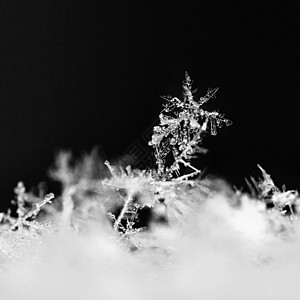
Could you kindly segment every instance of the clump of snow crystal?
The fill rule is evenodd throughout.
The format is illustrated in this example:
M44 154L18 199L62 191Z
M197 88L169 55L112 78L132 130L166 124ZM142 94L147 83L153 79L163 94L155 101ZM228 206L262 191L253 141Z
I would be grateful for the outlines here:
M0 297L4 300L27 300L131 299L299 299L300 293L296 280L299 276L300 252L299 197L296 191L280 190L261 166L262 179L249 183L251 195L232 189L226 182L219 179L200 179L194 177L201 172L193 166L191 161L195 153L203 151L198 146L209 126L212 134L216 134L216 126L229 125L230 121L216 111L207 112L200 106L215 96L217 89L210 89L206 96L194 99L190 76L186 73L183 89L183 99L168 97L160 118L160 125L154 129L151 144L155 151L157 170L133 170L129 167L122 169L100 160L95 151L73 164L70 153L63 152L57 156L56 166L50 171L52 178L60 182L62 187L61 194L57 196L41 193L38 197L26 191L24 184L20 182L16 187L11 209L0 215Z

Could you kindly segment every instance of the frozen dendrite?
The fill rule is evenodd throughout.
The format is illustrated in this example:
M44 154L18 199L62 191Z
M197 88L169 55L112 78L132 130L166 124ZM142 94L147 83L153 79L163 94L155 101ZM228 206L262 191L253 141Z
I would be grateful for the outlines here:
M11 231L18 229L19 230L23 229L24 226L32 230L40 231L44 226L44 225L48 226L48 223L43 223L36 221L37 216L41 210L42 207L48 203L51 203L54 196L52 193L45 195L43 199L36 198L31 195L27 193L23 182L18 182L17 186L14 190L16 196L12 203L17 206L16 214L17 212L17 217L12 216L10 208L6 214L2 213L0 217L0 223L8 224Z
M121 241L128 245L130 252L140 248L140 244L136 241L135 242L134 236L145 229L144 227L136 228L134 226L138 217L138 211L140 207L139 203L135 203L130 199L123 199L126 201L120 214L117 218L112 212L107 213L108 217L113 221L113 226L115 230L119 233ZM122 220L125 220L125 224L123 224Z
M23 183L20 181L14 191L16 196L12 203L12 204L16 205L16 215L12 213L10 209L5 213L0 213L0 268L9 261L13 261L20 258L26 251L31 253L32 260L37 255L40 248L36 246L41 243L43 236L51 230L52 226L50 222L37 221L37 217L43 206L51 202L54 197L53 193L46 195L41 198L37 197L27 192Z
M106 160L105 164L108 168L112 176L110 179L106 179L102 181L103 185L107 188L115 191L116 194L120 201L122 208L118 216L114 215L111 211L106 214L113 223L113 228L119 235L120 240L127 244L131 252L140 248L140 244L134 239L135 235L145 229L144 227L136 228L135 226L138 221L139 211L145 206L153 206L153 197L147 198L151 201L144 199L144 202L140 200L139 203L136 199L139 192L144 189L147 190L151 190L151 181L153 181L152 177L148 176L144 171L132 171L130 167L127 167L125 171L121 169L122 173L121 175L117 175L114 167Z
M213 89L209 89L206 95L197 100L194 97L196 90L192 90L192 80L186 71L185 78L182 85L183 89L183 99L167 96L162 97L166 102L162 111L159 116L160 124L154 127L153 132L152 139L148 144L154 147L157 167L156 179L164 181L172 179L175 175L181 179L186 179L200 173L200 170L194 167L190 162L194 154L206 151L198 145L202 143L203 134L208 131L208 127L210 127L210 134L217 135L216 127L220 128L224 124L229 126L232 122L224 117L224 115L216 111L208 112L202 106L212 98L214 98L218 88ZM186 175L179 177L180 173L180 165L190 168L192 172ZM171 155L171 163L167 164L167 160Z
M225 118L224 115L216 111L209 112L203 109L203 104L214 98L218 88L214 89L209 89L206 95L198 100L196 100L193 95L197 90L192 90L192 82L190 77L186 71L182 87L183 87L183 100L176 97L162 97L166 102L163 111L159 114L160 124L154 127L152 138L148 145L154 146L157 170L149 174L143 173L142 177L136 176L128 169L121 177L125 174L126 180L130 184L126 187L122 186L122 182L118 182L119 176L116 175L116 170L107 162L105 163L110 171L112 178L102 182L106 185L116 189L117 195L120 188L125 188L126 192L125 196L120 195L122 203L122 208L120 213L117 217L109 211L108 216L112 221L114 229L120 234L122 240L135 247L137 246L133 238L134 235L142 230L141 228L136 229L134 227L139 210L143 208L143 204L135 202L134 198L135 192L131 187L146 185L148 189L152 191L151 200L146 204L149 206L155 205L151 202L164 198L162 190L175 189L177 184L201 172L190 163L196 153L205 152L205 150L199 146L202 141L203 135L210 128L211 135L216 135L216 128L224 125L230 125L231 121ZM188 168L193 171L188 174L180 176L180 165ZM144 183L136 185L137 180L141 183L143 177L146 179ZM170 159L171 155L171 163L167 163ZM173 178L175 173L177 178Z
M281 215L288 216L291 220L295 220L296 218L297 209L299 205L299 196L297 191L293 190L286 191L284 186L282 190L277 187L274 183L270 175L258 164L258 168L261 170L263 178L258 181L251 177L252 184L248 180L247 183L253 197L258 198L266 203L267 207L277 210Z

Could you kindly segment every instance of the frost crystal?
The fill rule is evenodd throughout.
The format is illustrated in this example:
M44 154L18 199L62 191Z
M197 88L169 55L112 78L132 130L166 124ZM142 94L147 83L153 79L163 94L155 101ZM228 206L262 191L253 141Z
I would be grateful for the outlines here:
M290 190L286 191L284 186L282 190L275 185L270 175L259 165L258 166L262 174L262 178L258 182L253 178L251 178L252 183L246 180L247 183L252 195L252 197L257 198L265 202L268 207L278 212L282 215L289 217L290 220L293 221L297 219L297 214L299 210L299 205L300 201L298 192L295 190Z
M46 195L41 199L34 197L26 192L25 186L24 186L23 182L18 182L17 186L14 190L16 197L17 198L11 202L17 206L16 214L17 212L17 217L13 217L11 214L11 210L9 208L8 213L1 215L0 222L10 224L10 230L23 229L24 226L32 229L33 228L38 229L42 228L43 223L38 222L35 220L42 207L48 203L51 203L53 198L54 198L54 194L50 193L51 194ZM45 223L46 227L49 225Z
M165 96L161 97L165 100L164 108L159 116L160 124L154 127L152 138L148 145L154 146L157 169L156 179L165 181L170 180L176 175L178 179L186 179L200 173L200 170L192 166L190 162L194 154L204 152L206 150L198 146L202 141L204 133L208 131L208 127L210 127L210 133L215 136L217 132L217 127L221 128L223 124L228 126L233 123L224 117L224 115L216 111L208 112L201 107L212 98L214 98L218 88L208 90L206 95L197 100L193 96L197 90L192 90L192 80L186 71L185 78L182 85L183 89L183 96L181 101L178 97ZM180 173L180 165L187 167L193 171L190 173L179 177ZM171 163L167 162L171 159Z

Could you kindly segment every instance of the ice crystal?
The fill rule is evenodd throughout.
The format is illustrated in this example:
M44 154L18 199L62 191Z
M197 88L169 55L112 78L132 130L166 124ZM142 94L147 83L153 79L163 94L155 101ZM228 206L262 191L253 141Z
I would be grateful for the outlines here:
M118 216L109 211L107 215L113 223L113 227L119 234L122 240L129 244L131 250L139 247L134 238L135 234L143 230L143 228L135 228L137 218L140 211L145 206L153 207L158 203L167 199L172 195L173 201L180 185L184 184L192 186L192 182L187 180L201 172L191 164L191 159L198 153L207 151L200 146L204 135L209 129L212 135L216 135L217 131L217 127L221 128L223 124L230 125L231 121L225 118L224 115L216 111L209 112L203 108L203 104L214 98L218 88L208 90L206 95L197 100L194 97L196 90L192 90L192 80L186 71L185 78L182 85L183 89L183 100L176 97L167 96L162 98L166 101L163 105L164 108L159 116L160 125L154 126L152 138L149 145L154 147L157 170L152 170L148 172L135 170L133 172L129 166L126 170L121 169L121 175L117 175L117 170L107 160L105 163L111 174L111 178L101 182L109 189L115 191L122 203L122 207ZM147 191L148 196L143 199L136 200L137 195L145 194L141 190ZM192 172L182 175L180 173L182 167L191 169ZM173 211L180 211L178 207ZM171 164L169 161L171 155Z
M137 228L135 227L141 209L146 206L150 207L154 205L154 191L152 185L154 179L143 171L133 170L128 166L125 171L122 168L120 176L112 165L106 160L105 164L111 172L111 178L103 180L102 182L106 189L114 190L117 196L121 201L122 208L118 216L109 211L107 215L113 223L113 228L119 235L121 241L128 245L130 251L140 249L140 244L133 238L136 234L146 229L142 227ZM143 197L138 197L138 195L143 195Z
M47 195L42 199L40 199L26 192L25 186L24 186L23 182L18 182L17 186L14 190L16 196L12 203L12 204L16 205L16 211L17 217L12 216L11 209L8 209L8 211L5 215L3 212L0 221L3 223L9 224L10 230L21 229L25 226L30 228L34 228L38 230L43 227L42 224L36 221L36 218L39 212L41 211L42 207L48 203L51 203L53 198L54 198L54 194L51 193Z
M26 251L30 251L32 254L32 258L34 257L33 253L37 254L38 248L36 247L41 241L42 236L51 229L52 222L36 220L39 213L46 204L51 203L54 196L52 193L46 195L41 199L27 192L23 183L24 182L18 182L17 186L14 190L15 194L15 198L11 204L16 206L16 211L14 214L11 209L8 209L7 213L0 213L0 265L5 263L12 262L22 257L22 256Z
M259 165L258 166L262 173L262 178L257 181L251 177L252 184L247 181L249 187L251 191L253 197L256 197L265 202L268 207L279 212L281 215L289 217L292 222L297 218L296 214L299 206L300 199L297 190L290 190L286 191L284 186L282 190L276 186L270 175Z
M210 132L213 136L217 134L217 127L221 128L224 124L230 126L232 122L224 117L224 115L216 111L208 112L203 107L204 104L214 97L219 88L208 89L207 94L196 101L194 95L197 90L192 90L192 80L186 71L185 78L182 85L183 89L183 96L182 100L176 97L166 96L161 97L165 100L164 108L159 116L160 124L154 127L152 138L149 145L154 147L157 167L157 172L156 176L158 180L171 180L175 175L179 179L186 179L200 173L200 170L194 167L190 162L194 155L206 150L200 147L204 135L210 126ZM180 177L180 165L189 168L192 172ZM167 159L171 156L171 163L167 163Z

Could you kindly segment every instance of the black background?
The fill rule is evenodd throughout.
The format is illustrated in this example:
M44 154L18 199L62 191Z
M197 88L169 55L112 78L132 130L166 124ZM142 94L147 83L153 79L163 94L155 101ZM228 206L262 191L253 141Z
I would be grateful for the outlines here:
M111 159L121 154L157 117L161 109L162 100L158 96L168 94L180 96L184 71L188 71L200 96L204 95L208 87L220 87L216 98L207 105L207 110L218 109L234 122L232 126L221 129L216 137L208 138L206 145L210 150L207 160L207 172L224 177L231 183L239 187L243 186L245 177L259 175L256 164L260 164L268 171L279 186L285 183L288 188L299 188L299 147L298 90L299 50L296 46L299 38L296 7L285 2L284 6L262 1L236 2L197 1L197 6L186 1L167 5L157 5L150 1L106 1L2 0L0 4L0 164L1 176L0 185L1 207L5 207L13 195L13 188L20 179L29 187L37 185L39 181L46 180L47 169L54 163L54 153L60 149L70 149L78 154L97 145L101 146L105 156Z

